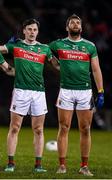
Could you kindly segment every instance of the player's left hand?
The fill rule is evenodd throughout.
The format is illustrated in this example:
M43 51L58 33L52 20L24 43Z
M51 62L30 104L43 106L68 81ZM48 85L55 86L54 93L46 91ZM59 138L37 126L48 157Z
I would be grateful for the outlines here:
M15 43L21 39L16 37L17 36L12 36L8 41L8 43Z
M96 106L97 108L101 109L103 107L104 103L104 92L99 92L97 97Z

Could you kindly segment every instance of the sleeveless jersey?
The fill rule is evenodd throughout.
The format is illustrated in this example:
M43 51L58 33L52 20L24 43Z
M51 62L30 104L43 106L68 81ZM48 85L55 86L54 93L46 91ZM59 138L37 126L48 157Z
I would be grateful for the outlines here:
M91 89L90 66L90 61L95 59L92 59L97 56L97 51L95 45L91 42L82 38L78 41L74 41L69 39L70 38L63 38L65 39L60 39L52 42L50 43L50 47L54 54L59 60L60 66L60 85L61 87L66 89L81 90Z
M24 43L24 41L20 40L14 43L8 43L6 44L6 48L7 48L9 53L13 54L14 59L15 71L15 76L14 87L17 88L29 90L44 91L44 87L43 70L44 64L46 59L50 59L52 58L52 54L50 49L48 45L42 44L37 42L35 45L32 45Z

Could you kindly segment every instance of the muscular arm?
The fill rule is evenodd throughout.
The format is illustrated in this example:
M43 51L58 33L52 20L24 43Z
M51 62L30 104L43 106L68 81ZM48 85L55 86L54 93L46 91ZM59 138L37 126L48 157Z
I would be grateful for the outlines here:
M11 76L15 76L15 69L11 66L5 61L3 62L5 63L0 64L0 68L2 68L2 69L7 75Z
M60 71L60 66L58 62L58 60L54 55L53 57L50 61L52 65L56 70Z
M8 53L8 51L5 45L1 45L3 46L0 46L0 52L4 54Z
M91 64L93 76L96 84L97 88L98 91L102 89L103 89L103 80L101 71L99 63L99 61L98 57L95 57L95 58L91 60Z

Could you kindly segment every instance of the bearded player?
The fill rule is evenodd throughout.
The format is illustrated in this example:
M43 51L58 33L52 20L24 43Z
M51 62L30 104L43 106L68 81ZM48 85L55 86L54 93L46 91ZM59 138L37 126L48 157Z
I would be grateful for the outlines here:
M91 66L93 75L97 88L98 92L97 107L102 108L104 101L104 93L102 75L100 68L99 63L97 52L95 45L91 42L81 37L82 27L82 23L81 18L74 14L68 18L66 24L66 29L68 33L68 37L66 38L57 40L50 43L51 49L58 58L60 63L60 90L59 95L57 100L58 114L59 124L59 128L57 140L58 141L59 167L57 173L66 173L67 169L66 164L66 159L68 144L68 135L74 110L76 110L80 134L80 141L81 161L79 173L88 176L93 176L89 169L88 165L88 161L91 147L91 135L90 130L92 121L94 105L92 95L92 91L90 75L90 64Z

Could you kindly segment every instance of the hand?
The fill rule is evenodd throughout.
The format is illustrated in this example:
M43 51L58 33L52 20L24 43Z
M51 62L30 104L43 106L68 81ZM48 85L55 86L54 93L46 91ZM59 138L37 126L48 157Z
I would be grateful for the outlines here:
M14 37L13 35L8 41L8 43L15 43L16 39L15 35Z
M20 40L20 39L15 36L12 36L8 41L8 43L15 43Z
M15 76L15 71L14 67L13 67L10 65L5 61L4 60L4 64L3 62L0 66L5 73L10 76Z
M8 68L5 72L7 75L11 76L15 76L15 68L11 66L8 64Z
M98 95L96 103L96 107L100 109L101 108L103 107L104 103L104 93L103 92L99 92Z

